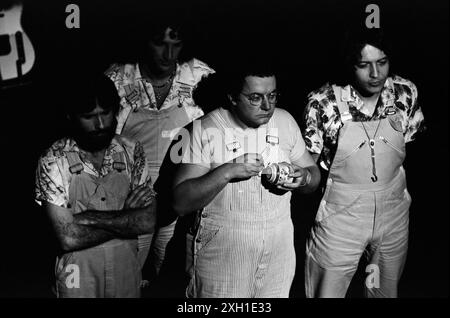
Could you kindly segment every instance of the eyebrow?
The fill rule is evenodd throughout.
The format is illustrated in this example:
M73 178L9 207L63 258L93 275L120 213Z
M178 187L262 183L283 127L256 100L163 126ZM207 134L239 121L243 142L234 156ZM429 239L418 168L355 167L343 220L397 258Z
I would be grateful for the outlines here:
M371 61L361 60L358 62L357 63L357 64L362 63L371 63ZM374 62L378 62L384 60L389 58L386 56L384 57L379 59Z
M258 92L247 92L249 93L241 92L248 95L256 94L261 95L273 94L271 93L277 92L277 89L274 89L274 90L266 94L265 94Z

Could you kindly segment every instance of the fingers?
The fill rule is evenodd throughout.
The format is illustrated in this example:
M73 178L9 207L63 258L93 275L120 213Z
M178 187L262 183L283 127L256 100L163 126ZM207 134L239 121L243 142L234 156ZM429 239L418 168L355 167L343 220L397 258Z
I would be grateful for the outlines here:
M137 192L133 202L133 205L136 207L144 207L153 197L153 192L151 188L147 187L143 187Z
M257 163L253 164L249 164L249 165L253 172L259 173L264 169L264 165L261 163Z
M306 173L306 169L295 165L292 165L294 171L289 174L289 177L298 178L303 178Z
M143 187L139 189L136 194L135 197L136 200L142 200L142 199L150 194L151 194L152 191L151 188L147 187Z
M300 185L300 182L294 181L296 182L286 182L281 184L277 186L278 189L285 190L289 191L297 189ZM296 180L295 178L294 180Z
M144 206L148 205L154 200L155 196L155 192L153 191L149 191L149 193L148 193L143 197L144 205Z
M140 208L150 204L153 199L155 195L155 193L151 187L149 187L149 182L147 182L142 184L136 188L130 193L125 202L125 207L128 208Z
M238 157L233 160L234 163L256 163L261 162L263 165L263 158L260 154L256 153L247 153Z
M146 183L144 183L138 186L130 192L127 199L134 200L137 195L139 192L140 191L146 186Z
M256 161L263 162L264 160L261 154L257 153L248 153L248 158L250 158Z

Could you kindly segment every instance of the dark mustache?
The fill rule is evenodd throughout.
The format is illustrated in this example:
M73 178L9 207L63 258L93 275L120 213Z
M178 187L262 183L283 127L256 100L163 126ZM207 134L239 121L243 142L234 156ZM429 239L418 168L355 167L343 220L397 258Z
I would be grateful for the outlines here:
M89 136L93 136L104 135L111 134L112 129L101 129L103 130L99 130L93 131L88 133Z

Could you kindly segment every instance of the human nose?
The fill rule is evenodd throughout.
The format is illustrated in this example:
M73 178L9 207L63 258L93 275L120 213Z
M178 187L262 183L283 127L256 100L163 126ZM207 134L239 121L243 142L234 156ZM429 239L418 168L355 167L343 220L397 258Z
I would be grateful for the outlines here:
M378 66L376 63L375 64L371 64L370 72L370 76L373 78L377 78L379 73Z
M166 46L165 51L165 56L166 60L172 60L173 58L173 47L171 45L167 45L169 46Z
M270 110L270 104L268 98L267 94L266 96L265 94L261 103L261 108L264 110Z
M97 129L104 129L104 120L102 116L98 115L97 117L96 115L96 120L95 124Z

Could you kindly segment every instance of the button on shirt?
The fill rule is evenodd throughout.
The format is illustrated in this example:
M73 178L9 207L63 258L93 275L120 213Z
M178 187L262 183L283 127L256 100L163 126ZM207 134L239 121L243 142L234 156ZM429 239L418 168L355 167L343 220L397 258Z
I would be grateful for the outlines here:
M416 134L424 129L423 121L424 117L418 101L418 92L416 86L410 81L397 76L387 78L373 115L368 115L362 112L363 102L359 97L355 89L350 85L343 87L338 87L341 91L342 101L348 103L350 113L353 121L368 121L381 119L386 117L385 111L389 107L395 107L396 111L401 113L401 127L406 143L415 139ZM308 102L304 114L305 129L303 135L308 150L313 153L320 154L319 162L322 167L327 170L329 169L337 148L337 143L340 129L343 125L343 121L337 105L336 98L331 85L327 83L326 85L308 95Z
M39 160L36 175L35 200L39 205L43 200L61 207L68 208L69 200L69 190L71 174L66 152L75 152L79 154L83 167L83 171L96 177L102 177L110 173L113 169L113 155L118 152L125 151L128 161L129 169L125 169L131 178L131 190L148 181L149 177L144 151L139 142L134 143L116 135L105 153L101 170L97 172L92 163L86 160L84 151L79 148L74 140L69 138L64 138L54 143Z

